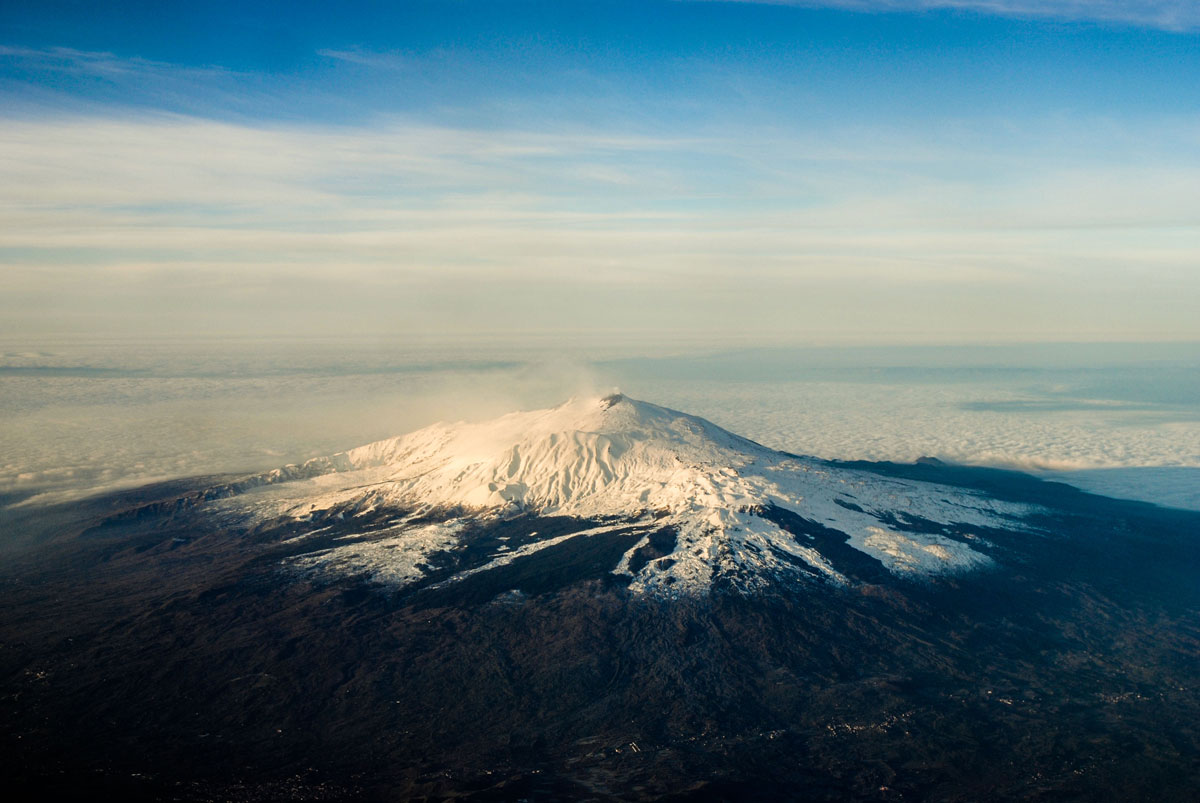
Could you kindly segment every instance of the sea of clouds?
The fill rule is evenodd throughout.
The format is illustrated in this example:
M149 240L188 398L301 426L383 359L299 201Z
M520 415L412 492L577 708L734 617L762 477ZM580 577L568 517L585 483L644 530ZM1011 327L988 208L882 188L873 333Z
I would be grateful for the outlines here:
M621 390L633 396L699 415L768 446L826 458L910 461L922 456L1024 470L1110 495L1200 510L1200 348L1193 346L1029 346L1005 348L762 349L733 352L687 348L647 355L638 345L602 352L595 349L522 348L299 340L286 342L73 343L5 344L0 352L0 504L64 501L94 492L168 478L265 469L381 439L441 420L482 419L510 411L554 405L573 395Z

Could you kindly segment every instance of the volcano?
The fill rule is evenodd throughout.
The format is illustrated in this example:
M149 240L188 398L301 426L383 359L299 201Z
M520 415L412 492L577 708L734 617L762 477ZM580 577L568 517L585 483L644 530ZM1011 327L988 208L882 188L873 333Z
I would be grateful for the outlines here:
M6 510L5 612L2 618L5 772L25 795L58 793L127 799L782 799L805 800L1193 799L1200 786L1200 515L1094 496L1013 472L942 464L844 463L774 451L694 416L616 394L481 422L444 424L266 473L180 480L54 508Z
M482 423L444 424L263 475L228 491L235 498L222 509L261 526L306 525L290 537L297 541L332 530L354 532L353 542L304 556L294 565L367 576L399 589L420 587L426 578L439 577L443 586L526 559L579 538L626 544L609 571L635 594L703 596L716 587L748 593L777 584L820 582L844 586L879 579L880 575L925 576L986 569L1003 549L986 536L996 530L1039 537L1038 506L998 499L972 490L878 474L775 451L728 432L703 419L619 395L573 400L553 409L513 414ZM550 535L544 530L486 550L476 533L492 523L524 516L578 521L578 531ZM398 511L363 542L361 524ZM460 570L446 577L446 565Z

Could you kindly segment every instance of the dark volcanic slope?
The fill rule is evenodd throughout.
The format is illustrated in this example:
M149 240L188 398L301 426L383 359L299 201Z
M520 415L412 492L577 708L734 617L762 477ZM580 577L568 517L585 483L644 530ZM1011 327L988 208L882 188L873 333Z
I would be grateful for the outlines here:
M881 466L871 471L937 473L934 479L1047 506L1041 538L1001 531L986 534L1002 559L989 571L922 582L903 581L866 563L856 569L861 585L809 584L748 596L729 592L679 603L632 596L606 568L632 541L619 528L599 538L569 540L458 584L399 595L359 581L283 572L280 559L333 541L286 543L287 529L218 530L201 514L204 504L176 504L187 484L152 488L2 522L7 546L0 575L0 769L21 800L65 792L77 799L409 799L1194 800L1200 792L1200 515L1096 498L1014 474L929 466ZM596 522L522 516L499 525L511 544L532 533L568 535ZM766 511L781 527L839 554L835 536L782 511ZM666 528L652 536L637 560L663 560L674 539ZM482 529L466 540L501 537Z

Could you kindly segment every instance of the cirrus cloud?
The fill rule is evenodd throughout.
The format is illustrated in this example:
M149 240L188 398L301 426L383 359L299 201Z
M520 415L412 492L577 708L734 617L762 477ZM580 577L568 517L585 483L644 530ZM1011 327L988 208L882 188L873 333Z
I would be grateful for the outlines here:
M851 11L892 13L952 10L1020 18L1075 21L1110 22L1178 31L1192 31L1200 28L1200 5L1192 0L728 0L736 2L842 9Z

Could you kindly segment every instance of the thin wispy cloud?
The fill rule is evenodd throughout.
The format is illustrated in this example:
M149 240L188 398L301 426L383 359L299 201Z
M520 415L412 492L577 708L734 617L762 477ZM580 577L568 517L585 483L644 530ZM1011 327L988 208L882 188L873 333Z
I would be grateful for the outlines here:
M0 60L9 61L12 65L35 68L40 70L90 76L114 80L154 77L172 77L209 78L237 75L232 71L218 66L192 67L134 56L123 56L110 52L82 50L68 47L37 48L5 45L0 45Z
M318 56L333 60L375 69L394 70L401 70L411 67L414 59L398 51L374 51L362 49L333 49L323 48L316 51Z
M1200 5L1192 0L720 0L720 1L837 9L864 12L894 13L951 10L1019 18L1120 23L1176 31L1192 31L1200 29Z

